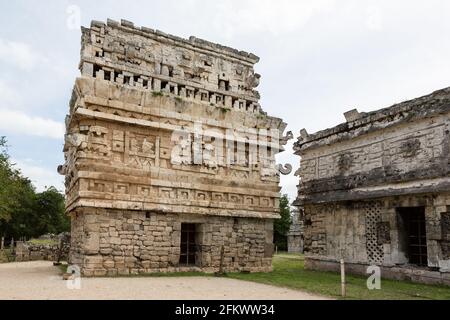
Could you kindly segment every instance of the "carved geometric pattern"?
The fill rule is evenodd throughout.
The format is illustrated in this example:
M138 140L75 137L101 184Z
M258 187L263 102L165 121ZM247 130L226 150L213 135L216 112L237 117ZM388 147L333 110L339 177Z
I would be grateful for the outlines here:
M367 255L369 263L374 264L382 264L384 259L383 246L379 244L378 235L378 225L382 223L381 218L381 209L380 205L376 202L370 202L365 205L365 211L366 225L365 223L366 231L366 245Z
M419 139L411 139L402 143L400 147L400 151L403 155L404 158L408 158L416 156L416 155L419 151L421 146L421 143Z
M390 230L390 223L388 222L380 222L378 223L377 224L377 236L378 244L380 245L385 244L389 244L391 243Z
M154 198L165 199L183 200L204 201L220 202L224 203L228 202L237 205L241 205L268 208L273 208L275 205L275 199L270 197L253 196L238 194L186 189L187 188L172 188L126 183L115 183L110 181L91 179L86 179L88 182L88 191L98 193L114 193L119 195L143 196L148 199Z

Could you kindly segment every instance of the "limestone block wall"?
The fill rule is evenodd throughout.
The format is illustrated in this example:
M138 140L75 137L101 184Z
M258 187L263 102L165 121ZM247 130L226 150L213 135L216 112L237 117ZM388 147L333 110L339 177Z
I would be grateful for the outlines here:
M297 174L300 178L296 205L304 208L306 267L325 270L337 270L341 258L349 264L349 272L364 273L367 265L379 265L387 277L437 283L449 283L448 235L450 178L450 87L425 96L367 113L352 110L344 114L347 122L312 134L303 129L294 148L302 160Z
M434 163L439 164L443 157L447 157L448 147L442 140L447 140L448 118L438 117L424 120L412 126L408 125L399 126L383 132L379 132L346 142L321 149L306 155L302 160L302 167L299 172L304 182L318 179L329 178L341 175L349 176L363 172L369 172L387 165L391 171L399 174L403 174L428 167Z
M428 195L392 197L363 201L344 203L337 203L322 205L306 205L305 210L305 252L308 259L316 259L337 262L342 258L348 263L367 265L377 265L389 267L407 264L408 260L401 243L396 208L407 207L425 207L428 260L428 266L438 269L442 272L450 272L449 245L448 232L449 234L448 214L450 207L450 194L443 194L438 196Z
M90 208L83 208L72 214L72 234L71 259L70 263L84 266L82 275L93 276L199 270L207 272L214 272L219 270L221 257L221 247L224 246L223 267L226 272L239 271L266 272L271 270L273 222L269 220L254 219L250 218L212 217L205 216L155 213L123 210L114 210ZM197 223L199 249L196 266L185 267L179 264L180 251L181 223Z
M360 113L356 111L346 113L347 123L309 135L304 129L295 146L296 153L302 158L300 167L296 174L300 177L298 202L314 202L341 201L388 196L394 194L422 193L449 190L450 186L449 174L450 152L450 89L446 88L435 92L427 96L404 102L391 107L368 113Z
M143 27L138 27L126 20L108 22L92 21L90 28L82 28L80 77L76 79L66 120L65 163L58 168L65 177L67 213L72 216L72 263L79 265L85 275L96 275L176 270L180 256L180 228L182 221L194 221L200 248L196 267L206 271L217 269L222 245L225 249L224 266L230 270L270 271L273 220L279 217L279 172L286 173L292 168L276 166L275 158L293 134L284 135L287 124L278 118L267 115L261 108L257 89L261 76L255 72L254 65L260 60L256 55L192 37L185 39Z
M376 187L421 179L436 179L447 175L449 154L449 141L450 116L446 115L429 118L418 121L413 125L407 124L399 125L389 129L358 137L348 141L338 143L306 152L302 156L302 163L297 175L302 176L300 193L306 197L319 200L324 195L334 193L332 197L338 199L352 198L345 193L349 191L365 193L377 192Z
M303 218L303 212L294 211L291 217L291 225L288 233L287 234L287 238L288 252L299 253L303 253L303 235L304 231Z
M56 261L58 253L58 245L36 245L30 244L26 242L18 241L16 244L16 248L15 255L16 261L20 262L27 261L38 261L42 260L49 261ZM67 253L61 257L61 260L67 260Z

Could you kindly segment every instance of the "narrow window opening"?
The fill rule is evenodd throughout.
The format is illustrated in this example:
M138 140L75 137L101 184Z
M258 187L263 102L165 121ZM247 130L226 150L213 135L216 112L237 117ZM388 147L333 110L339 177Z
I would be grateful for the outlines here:
M197 239L198 239L197 234L197 225L190 223L182 223L181 228L180 256L179 264L183 266L192 266L196 265L197 261L196 262L198 248Z
M428 266L427 243L426 232L425 207L410 207L408 208L397 208L398 228L399 232L400 248L405 254L410 264L421 266Z
M103 69L98 65L94 64L94 72L93 77L96 77L97 76L97 72Z

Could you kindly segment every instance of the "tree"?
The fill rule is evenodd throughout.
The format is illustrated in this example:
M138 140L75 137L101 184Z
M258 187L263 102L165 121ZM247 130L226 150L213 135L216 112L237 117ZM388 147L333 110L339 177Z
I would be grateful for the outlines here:
M289 231L292 222L291 219L291 212L289 204L290 202L288 197L285 193L280 199L280 213L281 219L275 220L274 227L274 242L276 246L277 246L279 250L287 250L287 234Z
M37 193L29 179L23 176L20 170L14 168L14 164L10 160L7 150L7 142L5 137L0 137L0 236L4 236L8 239L13 238L17 239L21 237L33 238L48 233L61 233L70 229L70 224L69 219L64 212L64 196L57 191L53 186L43 192Z
M70 230L70 221L68 217L65 213L65 209L64 196L60 193L54 187L50 187L44 192L36 194L34 204L34 212L36 216L36 234L41 235L45 233L49 233L58 234Z
M34 189L29 179L22 176L20 170L15 169L13 164L11 162L7 150L7 142L5 137L0 137L0 223L9 221L11 217L16 211L21 209L24 205L29 204L29 200L34 196Z

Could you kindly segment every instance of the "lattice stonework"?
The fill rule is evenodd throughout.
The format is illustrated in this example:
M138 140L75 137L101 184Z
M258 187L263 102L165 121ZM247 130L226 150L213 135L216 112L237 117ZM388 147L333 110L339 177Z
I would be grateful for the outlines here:
M382 223L381 212L381 205L376 202L370 202L364 205L365 214L366 222L366 248L367 252L368 262L372 264L382 264L384 256L383 249L383 245L379 243L378 236L378 226Z
M377 224L377 240L379 245L387 244L391 243L390 232L390 223L388 222L380 222L378 223Z

